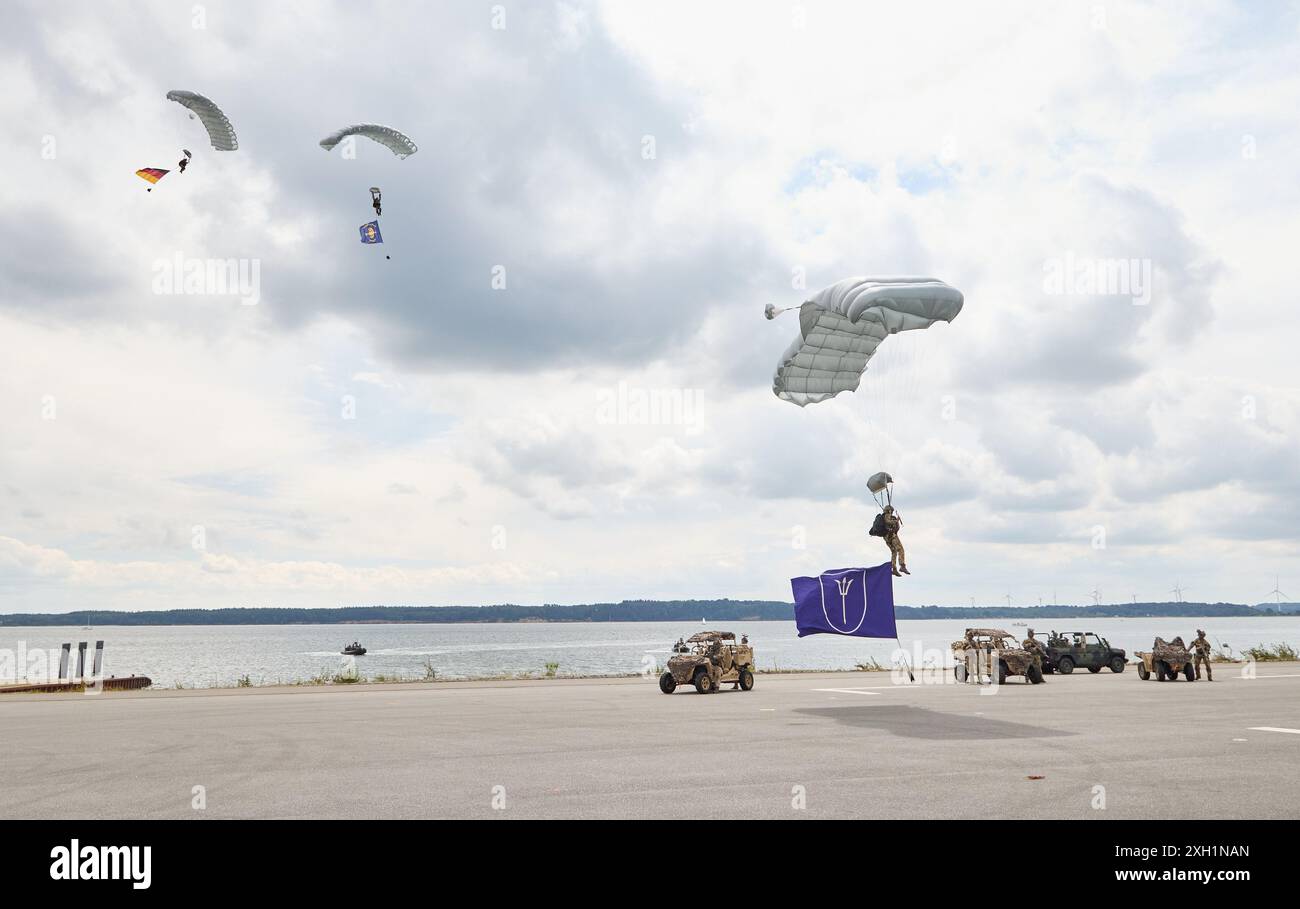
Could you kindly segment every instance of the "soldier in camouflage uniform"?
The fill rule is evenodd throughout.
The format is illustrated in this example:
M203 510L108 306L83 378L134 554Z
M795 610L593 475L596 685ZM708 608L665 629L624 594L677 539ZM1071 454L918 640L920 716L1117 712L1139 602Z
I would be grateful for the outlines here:
M1201 678L1201 666L1204 662L1207 681L1212 681L1211 658L1211 646L1203 630L1198 630L1198 635L1191 644L1191 648L1194 652L1194 662L1196 678Z
M1043 641L1037 640L1034 636L1034 629L1030 628L1030 635L1026 638L1021 646L1036 657L1039 662L1039 666L1043 666L1043 658L1048 656L1048 649L1043 646Z
M891 553L891 566L893 575L911 574L906 565L904 548L898 535L902 524L901 519L895 512L892 505L885 505L883 512L887 532L883 538Z
M1046 647L1041 643L1037 641L1034 635L1034 631L1032 628L1028 630L1028 636L1022 643L1023 648L1033 654L1040 670L1047 655Z

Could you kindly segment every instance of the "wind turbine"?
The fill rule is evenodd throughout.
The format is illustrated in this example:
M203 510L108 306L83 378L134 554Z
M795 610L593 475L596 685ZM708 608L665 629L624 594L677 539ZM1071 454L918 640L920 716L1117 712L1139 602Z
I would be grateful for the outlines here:
M1005 599L1007 600L1007 604L1009 608L1011 605L1012 598L1010 594L1009 593L1005 595Z
M1098 606L1101 597L1101 593L1099 588L1095 588L1093 592L1089 595L1094 599L1094 604Z
M1275 603L1280 604L1281 597L1286 596L1280 589L1280 577L1275 576L1275 587L1273 591L1271 591L1269 595L1275 596Z
M1175 586L1170 592L1175 593L1176 598L1176 602L1183 603L1182 597L1184 590L1177 581Z

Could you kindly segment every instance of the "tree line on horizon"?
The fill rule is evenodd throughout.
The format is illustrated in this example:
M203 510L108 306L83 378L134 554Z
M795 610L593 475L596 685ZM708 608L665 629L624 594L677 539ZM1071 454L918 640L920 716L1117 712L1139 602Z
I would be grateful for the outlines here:
M794 607L788 602L720 599L699 600L627 600L617 603L529 606L514 604L475 606L360 606L310 608L288 607L244 607L147 611L86 610L59 614L26 613L0 616L0 626L130 625L243 625L410 623L619 622L650 621L697 622L703 619L715 625L736 621L792 620ZM1031 620L1132 617L1242 617L1292 614L1300 608L1299 604L1249 606L1240 604L1168 602L1097 605L995 606L896 606L897 618L906 620L929 619L1015 619Z

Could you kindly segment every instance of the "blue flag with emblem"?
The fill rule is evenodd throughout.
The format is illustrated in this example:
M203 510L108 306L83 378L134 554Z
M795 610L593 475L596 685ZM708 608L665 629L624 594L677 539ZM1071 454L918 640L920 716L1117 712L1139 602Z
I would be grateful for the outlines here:
M378 220L367 223L360 227L360 239L363 244L377 244L383 242L379 227Z
M799 637L821 633L874 638L897 638L892 582L893 576L889 562L875 567L841 569L824 572L819 577L799 577L791 579L795 605L795 620Z

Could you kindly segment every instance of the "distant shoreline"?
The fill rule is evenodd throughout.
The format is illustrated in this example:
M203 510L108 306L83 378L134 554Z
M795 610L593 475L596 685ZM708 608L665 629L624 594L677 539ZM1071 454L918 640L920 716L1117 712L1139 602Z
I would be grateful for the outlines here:
M680 622L724 624L734 622L791 621L794 607L787 602L719 600L659 601L642 600L602 604L525 606L512 604L480 606L366 606L319 608L286 608L268 607L142 611L92 610L53 614L28 613L0 615L0 628L15 627L290 625L425 624L562 624L624 622ZM1182 602L1068 606L896 606L896 618L907 621L936 619L1051 621L1105 618L1147 618L1300 617L1300 604L1258 605Z

